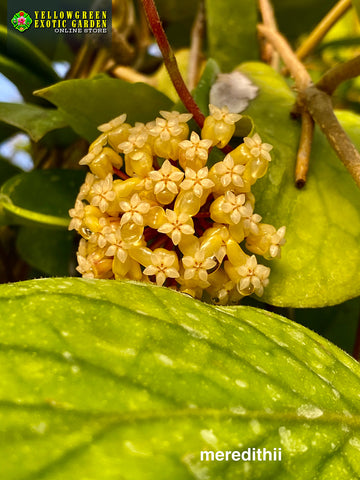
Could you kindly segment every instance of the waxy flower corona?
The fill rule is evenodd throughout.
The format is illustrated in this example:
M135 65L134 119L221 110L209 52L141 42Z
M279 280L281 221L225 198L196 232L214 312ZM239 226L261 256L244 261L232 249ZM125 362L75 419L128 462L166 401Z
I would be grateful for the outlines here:
M245 138L241 144L212 166L207 165L211 147L223 148L231 139L241 115L210 105L210 114L206 119L200 136L195 132L189 133L188 123L192 114L160 111L161 116L148 124L138 123L133 126L127 123L125 113L98 128L102 134L90 145L89 152L79 163L90 168L73 207L69 212L71 219L69 230L75 229L82 237L77 254L79 272L84 278L129 279L154 283L177 289L194 297L211 299L215 303L224 304L237 302L245 296L253 294L261 296L269 281L270 268L258 263L257 254L269 260L281 257L281 247L285 242L285 227L278 228L261 222L261 216L254 212L255 200L250 187L267 172L272 145L262 142L258 134Z

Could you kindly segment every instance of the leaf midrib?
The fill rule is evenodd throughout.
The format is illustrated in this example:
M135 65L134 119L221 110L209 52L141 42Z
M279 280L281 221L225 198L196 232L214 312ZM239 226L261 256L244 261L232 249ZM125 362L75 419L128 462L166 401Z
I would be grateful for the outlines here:
M196 338L200 342L204 342L217 350L221 350L224 354L234 358L238 361L244 362L250 368L258 375L263 375L275 385L277 385L287 393L294 394L289 385L281 383L278 377L274 377L268 373L264 374L256 370L255 366L244 357L235 352L226 349L222 346L208 339ZM249 328L253 329L260 335L267 338L276 348L284 351L302 365L306 370L310 372L323 382L327 388L336 387L331 383L327 384L312 368L301 360L289 350L281 346L270 337L268 337L259 329L252 324L243 319L236 319L229 311L218 309L232 321L232 326L237 326L233 324L234 320L242 322ZM53 296L82 297L86 299L86 302L97 302L105 303L124 311L134 314L135 312L128 307L116 303L108 299L104 299L93 297L88 297L81 293L73 293L62 290L61 293L49 291L45 294L48 296ZM136 312L138 315L147 320L160 321L175 328L180 329L183 333L190 334L180 324L171 322L166 318L155 317L150 314ZM27 294L13 295L10 299L28 298L30 297L43 296L44 292L37 290ZM155 293L151 288L150 292L153 298L172 315L167 304L162 299L155 295ZM341 400L344 406L357 410L357 406L350 400L342 395ZM305 403L314 404L314 400L296 392L296 396ZM86 359L79 357L73 355L74 360L87 363ZM220 318L218 318L211 313L213 318L220 324L226 323ZM120 378L116 373L104 367L96 366L99 368L105 368L105 370ZM358 377L345 365L346 369L359 381ZM43 349L43 353L53 354L54 353ZM144 385L140 384L142 388L148 388L148 385ZM0 297L0 302L8 299ZM320 405L315 405L323 410L325 409ZM209 306L205 308L209 311ZM13 348L18 348L14 344ZM337 357L331 356L337 360ZM34 353L38 352L35 349Z

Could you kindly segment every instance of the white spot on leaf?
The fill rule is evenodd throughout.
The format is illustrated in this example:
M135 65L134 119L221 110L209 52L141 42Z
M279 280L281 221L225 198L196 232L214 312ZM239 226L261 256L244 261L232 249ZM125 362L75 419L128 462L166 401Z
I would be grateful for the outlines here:
M48 425L44 422L40 422L39 424L35 425L31 425L31 429L32 431L41 435L45 433L48 427Z
M308 404L300 406L297 410L297 415L304 417L308 419L314 419L319 417L323 415L323 411L314 405L313 405Z
M218 441L217 437L214 435L213 430L208 430L204 429L200 431L200 434L203 439L206 443L210 445L214 448L217 449Z
M235 383L238 387L243 388L248 388L249 386L249 384L247 382L240 379L237 379L236 381L235 379Z
M230 410L231 412L237 415L244 415L248 412L247 411L244 407L241 406L231 407Z
M299 437L295 435L288 429L284 426L279 428L280 441L284 449L291 455L293 455L306 452L308 450L308 446L303 443Z
M360 450L360 439L356 437L352 437L349 441L349 444L353 447L354 447L359 450Z
M165 355L163 354L155 354L157 359L162 363L165 365L170 366L172 366L174 362L172 362L174 361Z

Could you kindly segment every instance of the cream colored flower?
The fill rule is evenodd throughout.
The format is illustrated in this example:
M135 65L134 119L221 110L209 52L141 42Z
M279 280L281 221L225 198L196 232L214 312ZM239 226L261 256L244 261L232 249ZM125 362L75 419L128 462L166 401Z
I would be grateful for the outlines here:
M232 125L242 118L242 115L234 113L230 113L228 108L229 107L225 106L221 108L214 106L216 105L209 104L209 107L210 115L214 117L214 119L218 121L222 121L228 125Z
M251 155L256 158L262 157L264 159L270 162L271 161L271 157L269 152L272 150L273 146L267 143L262 143L261 137L257 133L250 137L244 137L244 142L246 146L249 150Z
M148 130L150 135L154 136L159 137L161 141L166 142L173 138L178 136L182 134L184 130L184 125L187 121L191 119L192 115L190 114L180 114L179 112L175 112L159 111L163 118L157 117L154 122L148 125Z
M173 119L168 120L158 117L155 121L155 125L151 126L149 130L150 135L154 136L159 137L161 141L165 142L169 141L172 137L176 137L182 133L182 128L177 120Z
M125 122L126 120L127 114L123 114L113 119L109 122L102 124L98 126L98 130L102 132L107 133L117 128Z
M215 172L219 178L222 186L227 188L231 183L236 187L244 187L244 182L242 176L245 170L245 165L235 165L231 154L227 154L222 162L218 162L214 167Z
M243 226L245 230L246 234L251 233L254 235L258 235L259 233L259 229L258 224L261 220L263 218L259 215L253 213L253 207L252 205L248 200L244 205L241 210L241 214L242 218Z
M241 295L249 295L255 292L257 296L262 296L264 291L264 287L268 286L269 280L270 268L266 267L267 266L257 264L257 260L254 254L246 260L246 264L241 266L237 268L237 272L241 278L237 284L237 289Z
M82 239L81 239L79 244L79 248L77 252L77 259L78 265L75 269L85 278L94 278L94 273L92 267L92 263L88 260L87 253L87 244L86 240Z
M84 184L80 187L79 196L78 194L78 199L82 200L82 199L86 198L90 191L92 186L96 180L97 177L91 173L87 173Z
M160 286L164 284L166 278L177 278L180 276L178 270L176 267L176 256L175 252L169 253L164 252L155 250L151 255L151 264L144 269L143 273L149 276L156 275L156 283Z
M176 111L168 112L170 111L160 111L161 116L167 120L168 121L175 121L179 123L185 123L189 121L192 117L193 115L189 113L180 113Z
M110 244L105 253L106 256L117 257L121 263L125 262L128 256L128 251L129 245L122 239L121 232L121 228L116 228L115 230L110 227L108 227L104 233L105 235L106 241Z
M189 140L184 140L179 143L179 147L183 152L179 153L184 156L186 161L194 161L197 156L204 166L208 158L208 151L212 144L212 140L208 139L203 139L201 140L199 136L196 132L192 132Z
M194 233L194 229L190 222L190 216L184 213L180 213L178 216L176 212L169 209L167 209L165 213L168 221L161 225L158 231L165 234L171 236L174 245L178 245L180 243L182 235L190 235Z
M121 209L124 213L121 218L121 226L129 222L132 222L140 226L144 225L143 215L147 213L150 209L150 203L141 199L137 193L134 193L129 201L121 201L119 204Z
M84 206L83 202L77 199L75 203L75 207L69 210L69 215L72 219L69 225L68 230L74 230L72 229L78 230L81 228L85 212L84 210Z
M276 233L271 236L271 244L269 250L270 256L273 258L280 258L281 256L281 246L283 246L286 242L285 235L286 231L286 227L282 225L282 227L278 229Z
M99 207L100 210L103 214L109 206L109 203L115 200L116 195L113 189L113 176L109 173L104 180L100 180L93 184L91 191L92 197L90 201L91 205Z
M170 160L165 160L160 169L149 172L149 177L155 184L154 189L154 193L157 194L165 190L167 190L175 195L178 193L178 185L181 181L183 179L184 173L175 167L171 165Z
M197 171L195 171L190 168L186 168L185 173L185 180L180 184L180 188L184 190L193 190L194 194L199 198L203 195L204 191L210 189L215 186L214 182L208 178L208 168L204 167Z
M103 150L103 146L101 145L96 145L89 153L82 158L79 162L80 165L90 165L102 151Z
M209 258L205 258L205 252L201 250L197 250L193 256L183 256L182 261L184 268L184 279L189 280L198 277L202 282L207 282L208 278L208 270L214 268L216 265L216 260Z
M105 233L106 233L106 229L109 228L109 217L101 217L100 219L99 217L99 222L100 230L96 232L92 232L88 242L97 244L101 249L105 247L107 245L107 241Z
M147 141L149 133L147 127L142 123L136 122L134 127L129 130L129 136L127 141L123 142L118 145L119 150L125 154L129 154L135 150L144 147Z
M225 213L229 213L231 221L235 224L238 224L242 218L243 208L245 201L245 194L236 195L230 191L225 192L225 198L223 203L221 206L221 210Z

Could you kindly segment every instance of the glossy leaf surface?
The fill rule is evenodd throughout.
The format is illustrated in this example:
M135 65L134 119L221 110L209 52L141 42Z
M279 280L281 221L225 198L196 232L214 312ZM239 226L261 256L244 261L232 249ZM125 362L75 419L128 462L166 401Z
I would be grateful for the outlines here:
M38 170L27 173L23 173L10 178L2 187L0 193L0 203L8 217L8 222L18 224L18 223L27 225L32 224L41 225L45 227L54 227L67 228L70 219L68 214L68 210L73 207L77 193L84 179L84 172L71 170Z
M62 113L69 124L76 132L91 142L101 133L97 130L97 126L127 112L127 121L133 125L136 121L145 122L153 120L158 114L159 110L170 110L172 103L170 99L152 87L142 83L131 84L121 80L111 78L105 75L101 75L90 79L79 79L62 81L48 88L38 91L37 94L56 105Z
M0 381L0 446L2 454L2 475L8 480L24 478L40 478L44 480L77 479L106 480L117 478L146 480L239 479L355 480L360 478L360 365L328 342L312 332L279 316L248 307L219 308L208 306L171 290L144 285L111 281L71 279L43 279L0 286L1 324ZM282 462L200 461L200 450L244 450L248 448L282 448Z

